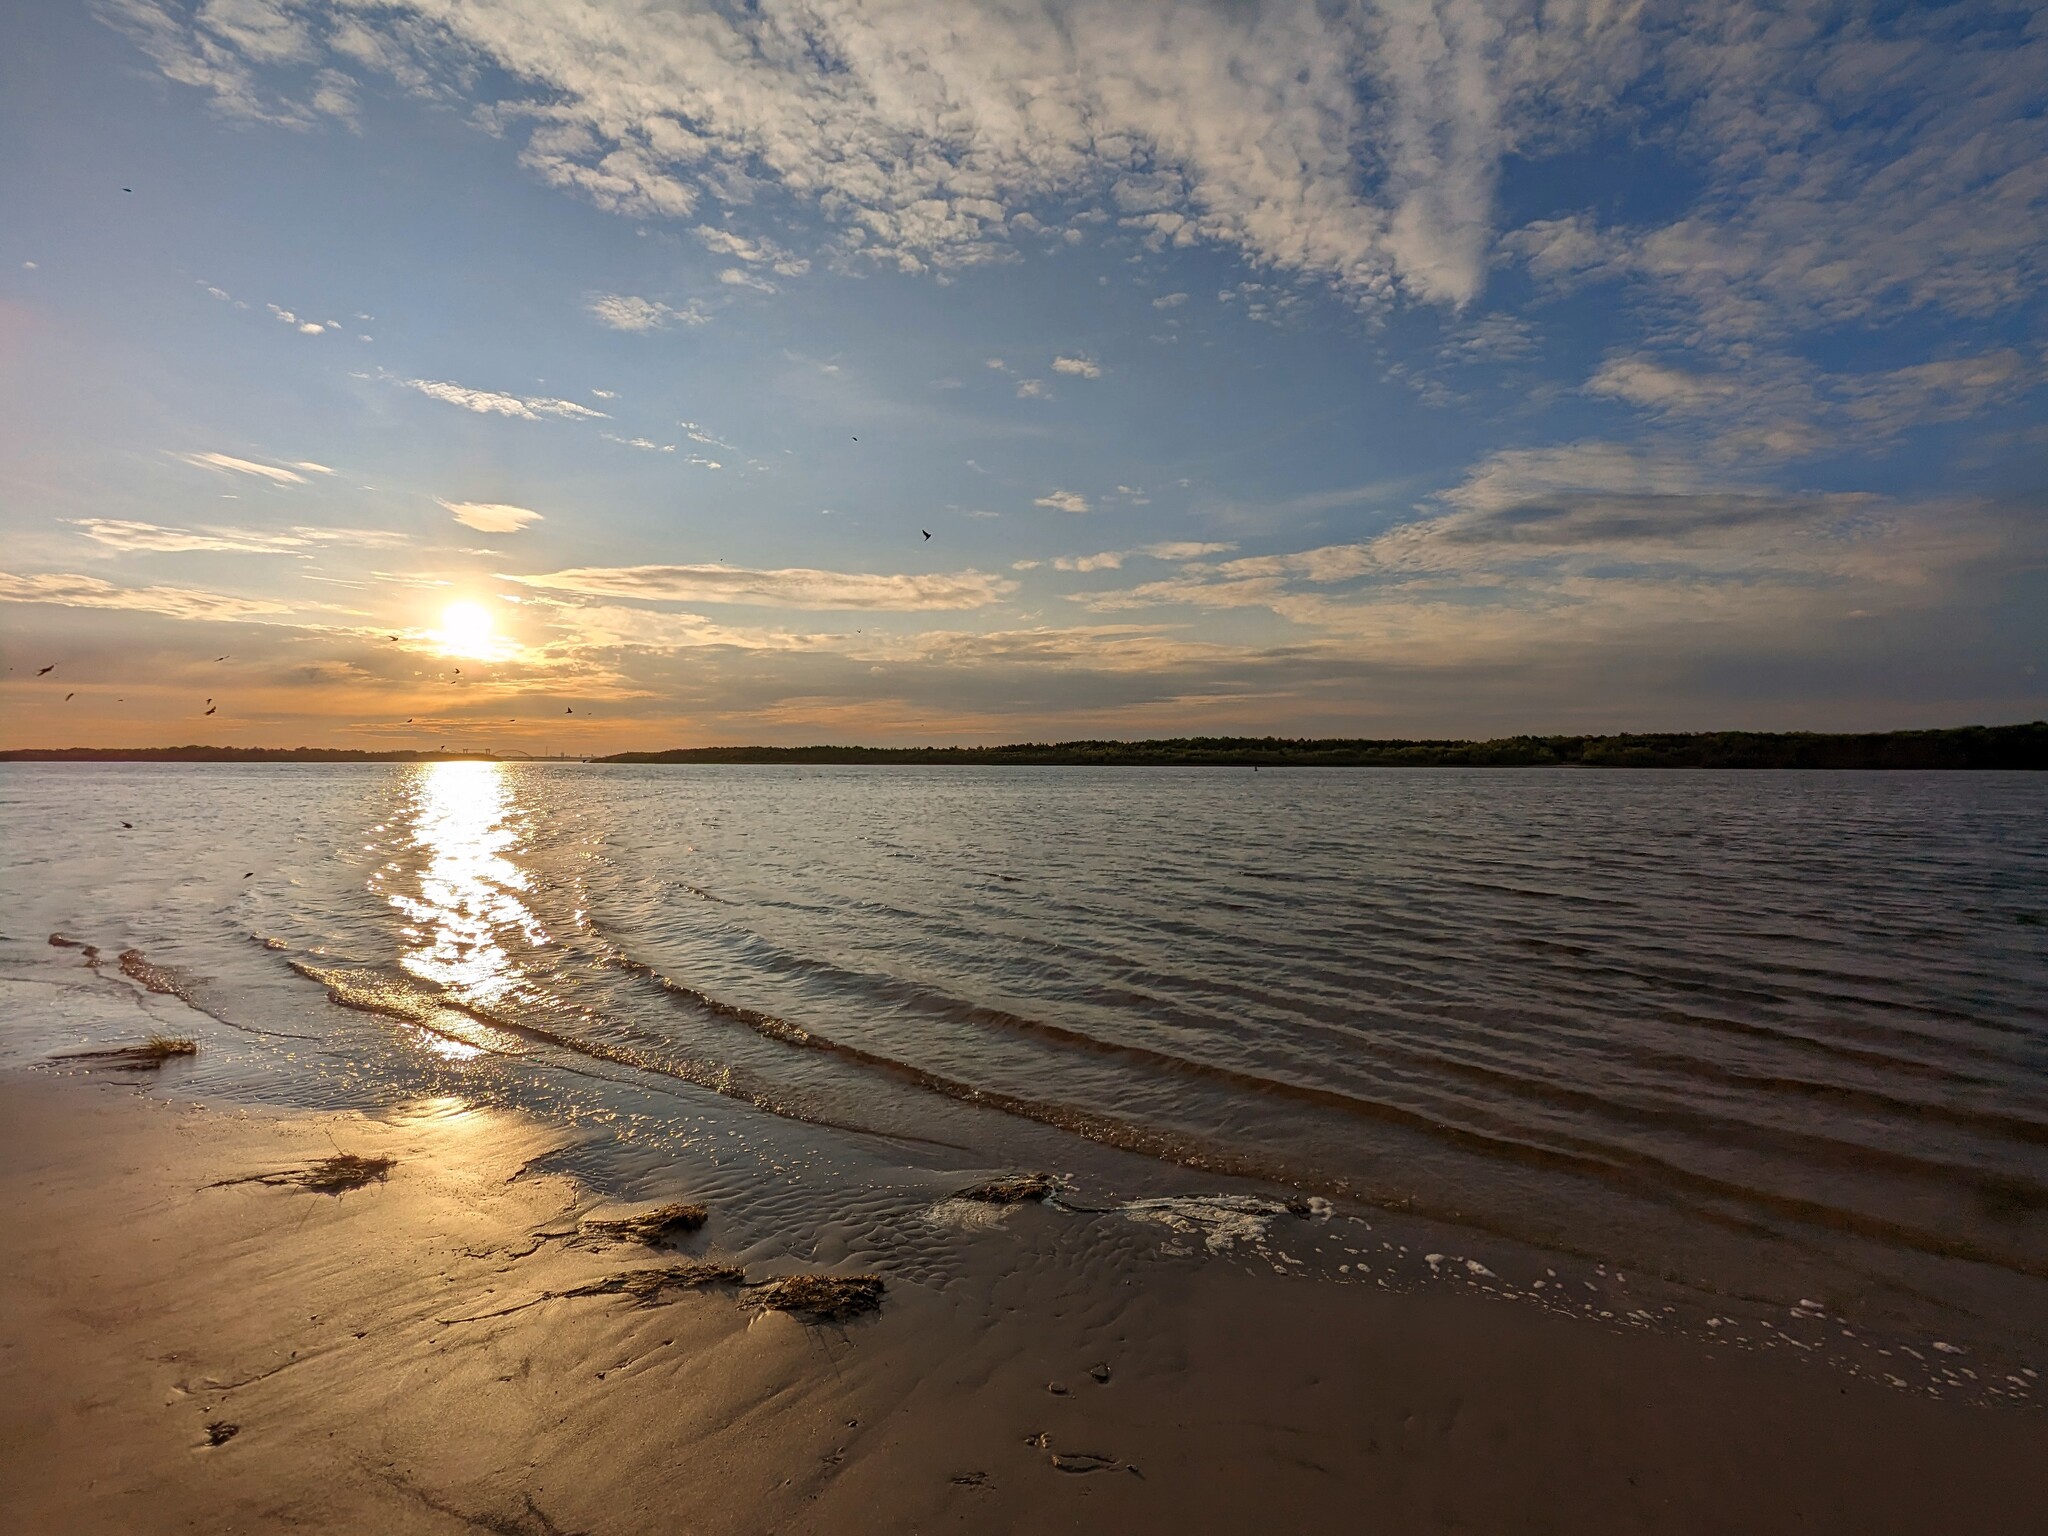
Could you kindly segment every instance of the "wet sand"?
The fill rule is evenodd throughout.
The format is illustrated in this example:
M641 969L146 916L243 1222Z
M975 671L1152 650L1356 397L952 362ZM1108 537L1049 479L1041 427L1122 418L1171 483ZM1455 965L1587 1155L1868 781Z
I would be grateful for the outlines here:
M1084 1262L1071 1216L1026 1202L959 1236L961 1262L940 1274L890 1269L879 1314L824 1326L748 1305L760 1292L713 1284L642 1305L626 1294L563 1295L640 1265L721 1257L719 1212L671 1251L577 1237L597 1198L565 1176L533 1170L564 1133L520 1118L429 1103L392 1116L251 1114L179 1105L127 1086L34 1073L0 1076L0 1183L9 1238L0 1252L0 1529L57 1532L286 1531L570 1533L930 1531L1819 1532L2036 1531L2048 1490L2048 1413L1929 1401L1782 1357L1717 1353L1684 1338L1625 1333L1478 1296L1381 1294L1198 1262L1118 1270ZM259 1180L341 1152L396 1159L386 1179L334 1197ZM750 1281L800 1268L786 1261L749 1264Z

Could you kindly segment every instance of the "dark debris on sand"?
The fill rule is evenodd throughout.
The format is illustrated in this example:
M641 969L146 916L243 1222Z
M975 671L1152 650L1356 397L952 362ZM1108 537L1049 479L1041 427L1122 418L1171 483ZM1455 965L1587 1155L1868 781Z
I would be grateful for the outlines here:
M211 1187L225 1187L254 1183L271 1187L290 1186L334 1196L375 1183L384 1183L397 1160L389 1157L365 1157L357 1154L337 1152L334 1156L319 1160L303 1168L281 1170L216 1181Z
M156 1070L172 1059L194 1056L199 1048L192 1039L157 1034L149 1037L141 1045L65 1054L60 1060L85 1062L97 1066L134 1070Z
M584 1219L580 1225L582 1233L622 1241L629 1240L651 1245L657 1244L671 1232L692 1232L702 1227L709 1216L705 1206L691 1203L670 1203L648 1211L620 1217Z
M626 1295L645 1305L656 1304L666 1292L694 1289L717 1284L743 1284L745 1277L743 1268L725 1262L692 1260L665 1266L646 1267L622 1272L557 1295L568 1296Z
M239 1433L240 1426L232 1422L215 1420L209 1422L205 1426L208 1444L214 1447L218 1447L226 1443Z
M1009 1205L1047 1199L1058 1187L1052 1176L1041 1173L1005 1176L968 1187L956 1192L955 1198L997 1205Z
M844 1321L879 1309L884 1287L881 1277L874 1274L835 1275L797 1274L765 1283L752 1300L757 1309L781 1311L818 1321L833 1322Z
M319 1160L297 1175L296 1182L312 1192L334 1195L363 1187L373 1182L385 1182L396 1160L389 1157L366 1157L350 1153L338 1153L332 1157Z

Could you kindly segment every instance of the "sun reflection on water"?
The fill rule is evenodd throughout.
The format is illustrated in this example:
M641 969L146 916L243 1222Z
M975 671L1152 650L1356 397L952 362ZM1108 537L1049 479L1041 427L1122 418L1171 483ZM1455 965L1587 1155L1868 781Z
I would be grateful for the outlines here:
M550 935L521 897L530 888L530 876L515 860L520 844L519 813L503 765L485 762L445 762L423 765L413 776L411 787L413 847L421 857L415 894L395 889L387 898L409 921L403 930L408 946L400 962L407 971L471 1003L487 1006L515 995L526 975L512 949L546 946Z

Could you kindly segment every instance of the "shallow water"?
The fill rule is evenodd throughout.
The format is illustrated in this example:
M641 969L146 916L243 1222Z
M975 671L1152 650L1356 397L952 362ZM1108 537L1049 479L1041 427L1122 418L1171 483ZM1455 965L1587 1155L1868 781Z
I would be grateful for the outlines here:
M1125 1199L1215 1191L1328 1199L1336 1210L1464 1233L1473 1252L1544 1254L1662 1277L1694 1296L1790 1306L2031 1357L2048 1324L2048 781L2023 775L671 767L448 765L12 765L0 770L0 956L11 979L7 1060L97 1039L81 1015L24 1006L42 983L131 989L112 957L135 948L180 989L148 1006L203 1009L223 1040L179 1074L188 1091L282 1103L388 1103L433 1092L604 1125L621 1178L684 1155L718 1167L760 1207L822 1199L851 1210L898 1171L1043 1166ZM100 947L99 971L46 941L54 930Z

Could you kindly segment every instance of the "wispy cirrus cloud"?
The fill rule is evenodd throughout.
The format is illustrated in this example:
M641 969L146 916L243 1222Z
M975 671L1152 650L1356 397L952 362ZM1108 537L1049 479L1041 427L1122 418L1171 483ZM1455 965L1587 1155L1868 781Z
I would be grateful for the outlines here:
M515 533L542 519L542 514L520 506L498 503L457 502L436 498L437 502L460 523L477 531L496 534Z
M1035 506L1076 514L1085 514L1091 510L1089 500L1081 494L1061 489L1033 500Z
M1092 555L1055 557L1050 563L1057 570L1082 573L1121 568L1127 560L1139 557L1171 562L1183 562L1233 550L1237 547L1234 543L1199 541L1166 541L1124 550L1100 552Z
M127 520L84 518L69 520L90 540L123 553L221 552L304 555L308 550L332 546L383 548L407 543L405 534L371 529L297 527L281 530L212 526L188 529Z
M281 485L306 484L305 476L297 471L305 469L321 473L331 472L314 465L300 464L287 468L245 459L217 452L174 452L169 455L179 461L196 467L262 478Z
M570 401L548 397L526 397L475 388L447 381L401 378L393 382L434 399L480 414L492 414L536 422L548 417L568 419L609 419L605 413Z
M285 605L277 602L167 586L121 587L99 578L75 574L50 573L25 575L0 572L0 602L133 611L194 620L242 620L274 617L292 611Z
M816 610L917 611L980 608L996 602L1017 590L1014 580L973 570L935 574L866 574L802 568L755 570L715 565L652 565L631 567L579 568L534 575L507 575L505 579L548 591L653 602L741 604Z

